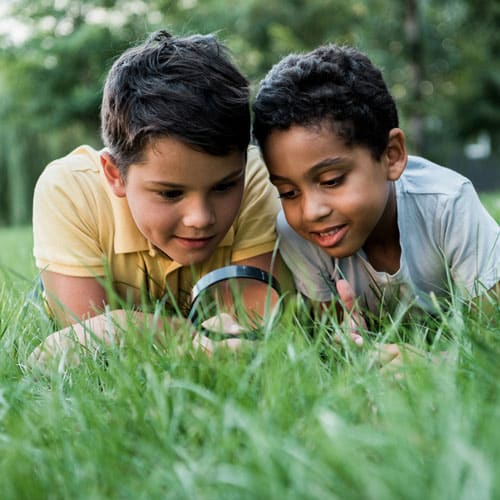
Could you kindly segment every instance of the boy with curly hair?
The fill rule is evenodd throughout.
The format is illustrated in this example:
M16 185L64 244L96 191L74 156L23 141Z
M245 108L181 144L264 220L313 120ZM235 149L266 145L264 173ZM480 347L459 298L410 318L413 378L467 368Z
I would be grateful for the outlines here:
M360 344L364 342L356 325L363 324L363 312L393 311L393 303L406 308L413 306L430 312L433 308L431 293L438 297L448 296L451 287L462 290L473 300L497 303L500 274L500 233L498 225L483 207L470 181L458 173L416 156L408 156L404 132L399 128L397 108L380 72L365 55L354 48L329 44L305 54L287 56L272 68L261 83L254 105L254 134L259 144L272 181L280 193L282 209L277 222L281 254L293 273L298 290L312 301L329 304L335 291L349 310L357 299L359 307L351 323L353 340Z

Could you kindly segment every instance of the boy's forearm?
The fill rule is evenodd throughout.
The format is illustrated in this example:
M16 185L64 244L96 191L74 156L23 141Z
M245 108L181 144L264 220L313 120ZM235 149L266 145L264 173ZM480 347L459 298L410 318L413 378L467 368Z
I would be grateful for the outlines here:
M28 364L33 365L43 363L56 356L71 353L78 358L78 350L82 347L91 351L97 351L100 347L110 345L118 342L123 332L130 326L139 332L151 332L160 344L164 342L169 328L175 327L180 328L186 325L179 324L179 318L159 318L149 313L133 312L122 310L113 310L74 324L57 331L48 336L31 354L28 360Z

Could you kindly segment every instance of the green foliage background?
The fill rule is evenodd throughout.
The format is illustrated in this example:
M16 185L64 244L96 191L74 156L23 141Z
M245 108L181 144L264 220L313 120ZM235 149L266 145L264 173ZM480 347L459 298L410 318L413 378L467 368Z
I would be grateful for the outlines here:
M98 115L102 86L106 72L117 55L155 29L166 28L177 34L215 32L231 48L235 59L255 87L270 66L289 52L309 50L322 43L331 41L356 45L368 53L374 62L382 68L399 106L412 151L466 172L481 189L500 186L500 175L497 162L500 138L500 61L496 55L500 50L500 4L495 0L282 0L271 2L264 0L83 0L11 0L3 6L2 18L20 23L23 28L0 34L0 224L26 223L30 220L32 192L36 179L46 163L84 142L100 148ZM489 159L473 163L464 159L461 153L464 142L475 141L480 133L487 133L492 143L493 154ZM25 35L21 38L12 39L12 33Z

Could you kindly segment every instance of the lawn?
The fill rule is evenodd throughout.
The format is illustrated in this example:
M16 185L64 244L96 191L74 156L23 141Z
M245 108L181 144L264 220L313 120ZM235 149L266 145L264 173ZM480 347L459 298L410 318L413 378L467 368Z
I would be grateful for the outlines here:
M0 229L0 271L3 277L0 292L0 489L1 498L285 499L500 499L500 334L500 311L491 317L472 315L458 299L435 320L407 325L388 317L383 329L361 349L333 343L325 323L309 328L298 305L290 304L281 322L267 340L242 353L217 352L211 360L187 347L173 335L166 349L159 349L148 334L138 335L133 328L123 333L126 347L112 347L102 356L85 356L79 366L62 369L56 364L45 372L26 369L25 362L34 345L51 330L42 310L29 297L37 278L31 255L30 228ZM425 350L397 373L380 370L373 362L373 342L405 340ZM499 195L484 196L488 209L500 221ZM446 362L437 361L442 350L449 354ZM179 345L188 353L178 355Z

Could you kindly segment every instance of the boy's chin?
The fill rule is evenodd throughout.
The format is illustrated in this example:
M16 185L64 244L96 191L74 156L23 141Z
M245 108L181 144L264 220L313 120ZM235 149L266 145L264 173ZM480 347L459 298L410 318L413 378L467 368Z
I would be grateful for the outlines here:
M200 264L206 261L210 258L211 254L207 255L203 254L202 255L198 254L194 254L194 255L186 253L181 254L174 252L170 254L166 254L171 260L182 266L192 266Z
M169 258L173 261L183 266L191 266L200 264L208 260L213 255L214 251L212 248L207 248L199 250L182 250L166 247L162 252Z
M328 248L323 248L321 249L331 257L335 259L339 259L346 258L353 256L358 250L343 249L335 248L330 248L326 247Z

